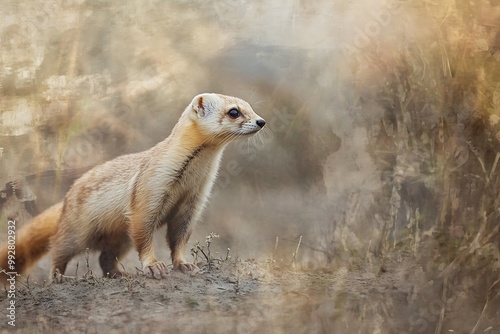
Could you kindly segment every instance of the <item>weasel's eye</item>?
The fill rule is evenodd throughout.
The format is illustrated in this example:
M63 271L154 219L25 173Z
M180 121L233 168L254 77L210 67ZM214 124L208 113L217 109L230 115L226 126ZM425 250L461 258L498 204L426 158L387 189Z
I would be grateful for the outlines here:
M231 109L228 113L229 117L232 117L230 118L235 119L241 116L241 114L238 110L233 108L234 109Z

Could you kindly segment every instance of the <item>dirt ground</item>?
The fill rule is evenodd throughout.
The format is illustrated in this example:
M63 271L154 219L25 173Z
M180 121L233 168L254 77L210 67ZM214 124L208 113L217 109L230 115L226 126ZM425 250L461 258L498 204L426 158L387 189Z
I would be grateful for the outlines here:
M142 333L169 332L210 333L470 333L477 322L484 305L474 304L468 299L465 308L459 296L451 302L440 303L439 292L433 293L432 282L427 280L421 264L409 254L403 252L384 259L368 259L357 268L341 267L331 270L302 271L282 264L249 260L228 260L209 270L205 265L197 274L189 275L174 271L170 272L168 279L158 280L146 278L139 273L132 273L121 279L98 278L82 271L78 278L61 284L40 284L24 279L17 284L16 330L21 333ZM498 310L483 316L476 333L500 333ZM2 321L1 333L11 332L12 328ZM1 308L6 309L8 300L2 295Z

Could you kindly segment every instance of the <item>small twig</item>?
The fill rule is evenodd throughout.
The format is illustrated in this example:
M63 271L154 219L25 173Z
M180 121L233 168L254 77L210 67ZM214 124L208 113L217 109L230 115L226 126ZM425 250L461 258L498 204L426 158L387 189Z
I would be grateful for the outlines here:
M75 276L78 277L79 262L78 260L76 264Z
M122 276L122 279L126 281L127 283L127 291L129 292L133 292L133 283L131 278L127 276Z
M277 252L278 245L279 241L279 237L276 237L274 250L272 255L272 259L274 262L276 252Z
M212 232L206 237L205 242L207 246L207 250L208 258L211 259L212 259L210 245L211 247L212 239L217 238L219 238L219 235L218 235L213 232Z
M491 180L497 167L498 163L500 159L500 153L497 153L495 159L494 163L490 172L489 179Z
M230 248L227 248L227 251L225 261L226 261L230 258L229 254L230 252Z
M471 334L474 334L477 330L484 316L486 310L488 306L492 292L493 292L493 288L496 284L500 283L500 279L498 279L492 284L488 290L486 301L482 311L479 318L471 332Z
M209 261L210 263L209 258L207 255L199 245L197 245L197 249L201 251L201 252L204 256L208 263Z
M93 271L89 269L83 276L83 278L89 280L93 278L94 276ZM69 277L71 276L67 276L61 275L64 277Z
M439 318L439 321L434 333L436 334L440 334L442 329L442 326L444 319L446 308L446 303L443 303ZM445 276L443 284L442 299L444 301L446 300L447 288L448 283L447 276Z
M481 322L483 318L485 312L487 308L489 300L487 299L484 306L482 311L474 327L470 333L471 334L472 334L476 333Z
M296 262L296 260L298 253L301 243L302 239L302 236L300 236L299 239L296 250L293 255L293 264L297 263Z
M367 248L366 255L365 254L365 259L369 259L371 257L370 254L370 250L372 241L370 238L369 244Z
M439 277L444 277L447 275L451 275L458 269L469 254L471 254L479 248L485 245L480 242L480 238L484 233L486 229L487 222L487 218L483 210L482 218L482 222L476 235L467 248L456 256L455 259L444 268L439 275ZM490 237L499 232L494 230Z
M89 258L90 249L88 247L86 250L86 254L85 258L86 260L87 272L90 271Z
M197 247L201 252L207 261L209 268L210 271L211 269L211 263L210 259L207 255L199 245L197 245Z
M20 283L26 288L27 288L30 295L33 296L31 289L31 287L29 281L30 276L28 275L26 279L26 283L22 283L20 280Z
M470 149L476 157L480 164L483 172L485 175L487 185L488 184L490 180L488 173L486 170L485 165L479 154L479 153L476 148L472 145L472 141L470 140L466 141Z

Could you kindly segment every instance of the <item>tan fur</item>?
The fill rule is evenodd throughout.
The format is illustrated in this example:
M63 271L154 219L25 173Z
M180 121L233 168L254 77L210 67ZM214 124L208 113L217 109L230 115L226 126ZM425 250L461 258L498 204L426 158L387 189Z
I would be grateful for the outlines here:
M266 124L245 101L232 97L215 94L201 94L196 96L183 113L169 137L148 151L122 156L94 168L77 180L65 197L59 224L44 220L36 233L35 224L30 224L29 234L42 234L41 240L19 241L22 248L46 250L48 240L47 233L53 232L51 252L53 259L51 274L57 271L64 273L67 263L76 255L88 249L102 251L99 259L104 275L121 275L117 265L119 261L131 247L135 246L146 274L158 278L166 276L167 268L163 262L157 260L153 247L153 235L156 229L167 223L167 236L174 268L184 271L193 270L195 266L186 262L184 256L186 244L207 201L218 169L223 150L229 141L241 137L246 137L259 131ZM24 260L28 265L33 263L38 257L31 255ZM235 109L239 112L239 117L230 116L229 111ZM50 214L46 212L42 214L53 218L55 210Z
M63 202L54 205L30 221L19 230L17 231L15 249L15 270L8 270L8 251L7 244L2 245L0 249L0 267L7 272L15 272L21 275L38 260L49 251L49 244L50 238L57 232L57 225L61 215ZM0 282L5 285L8 277L3 271L0 275Z

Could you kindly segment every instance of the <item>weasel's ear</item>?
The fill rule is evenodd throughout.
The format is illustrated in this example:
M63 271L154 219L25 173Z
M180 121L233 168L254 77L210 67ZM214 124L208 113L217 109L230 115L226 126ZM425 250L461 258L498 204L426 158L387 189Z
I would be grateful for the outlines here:
M192 102L192 106L194 111L196 112L199 117L204 117L208 114L210 113L213 108L214 104L214 94L200 94L195 97Z
M206 113L206 109L205 102L207 101L204 101L205 95L203 94L199 94L201 95L198 95L193 99L192 104L193 109L199 117L205 117Z

